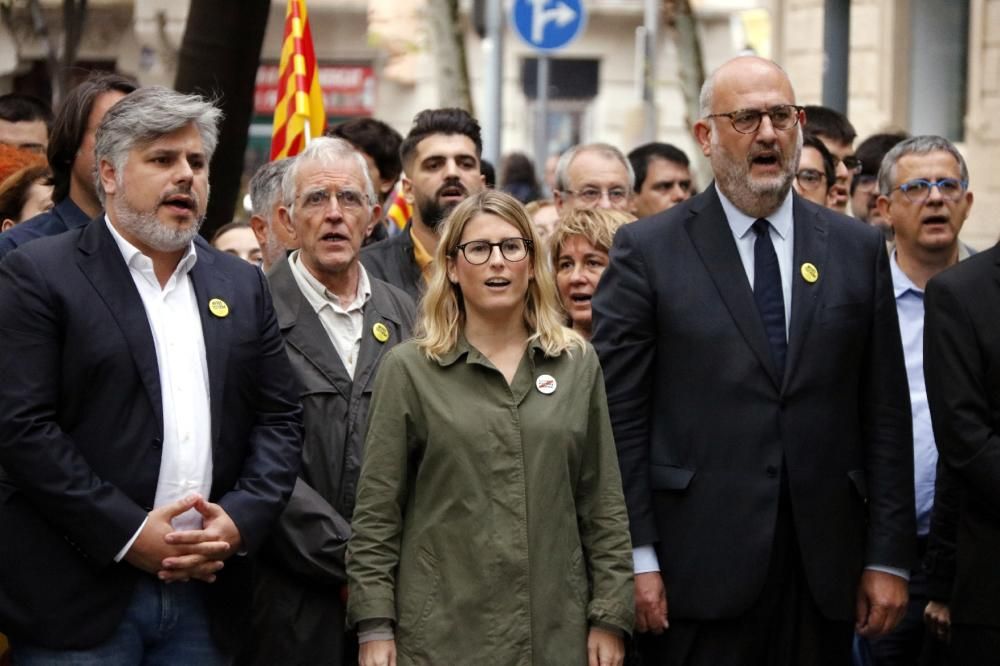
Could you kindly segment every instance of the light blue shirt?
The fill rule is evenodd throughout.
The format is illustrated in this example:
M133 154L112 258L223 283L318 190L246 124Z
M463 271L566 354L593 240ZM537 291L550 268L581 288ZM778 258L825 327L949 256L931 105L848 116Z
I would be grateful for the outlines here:
M786 341L788 335L791 310L792 286L792 270L794 246L793 203L792 190L788 194L778 209L765 218L771 223L770 236L776 253L781 277L785 314ZM752 289L755 282L754 257L754 246L757 237L752 228L757 218L752 217L741 211L716 186L717 192L735 241L740 258Z
M918 536L925 536L929 533L930 515L934 498L934 487L938 455L932 427L923 369L924 291L916 286L897 264L897 254L894 248L891 259L891 272L907 375L912 415L914 470L917 530Z

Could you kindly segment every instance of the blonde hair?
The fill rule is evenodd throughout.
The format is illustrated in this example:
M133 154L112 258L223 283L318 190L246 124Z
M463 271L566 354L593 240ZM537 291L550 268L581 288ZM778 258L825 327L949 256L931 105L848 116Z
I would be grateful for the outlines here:
M524 323L530 334L529 341L538 341L547 356L556 356L565 351L569 353L573 348L584 349L585 341L579 334L563 326L554 278L547 262L538 260L539 239L522 204L510 195L496 190L485 190L469 197L457 206L442 226L441 235L434 258L433 269L427 290L420 304L420 315L416 332L417 346L430 358L436 360L456 347L460 331L464 330L466 314L460 286L451 282L447 274L447 261L455 259L458 245L467 224L481 213L494 215L512 224L530 242L528 260L532 262L534 273L525 298Z
M615 234L619 228L625 224L636 220L635 216L624 211L605 209L577 209L568 211L561 215L549 240L549 248L551 257L557 262L561 246L568 238L578 235L584 237L594 248L608 252L612 245Z

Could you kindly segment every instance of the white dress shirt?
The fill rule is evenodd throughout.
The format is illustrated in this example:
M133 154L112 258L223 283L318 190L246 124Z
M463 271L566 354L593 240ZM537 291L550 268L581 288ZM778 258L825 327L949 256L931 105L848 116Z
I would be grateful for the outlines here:
M153 507L166 505L196 492L208 499L211 489L213 465L212 457L210 401L206 352L199 310L189 273L197 260L193 242L162 289L154 271L152 260L121 236L106 217L105 222L120 250L143 303L154 341L160 382L163 422L164 426L159 474ZM192 509L172 519L172 526L178 530L202 528L202 516ZM118 554L118 561L128 552L145 523Z
M353 379L360 349L361 338L363 334L363 308L371 296L370 281L364 268L358 261L359 276L357 290L354 300L346 305L342 304L341 299L331 292L311 274L301 261L300 252L296 250L289 258L291 271L301 292L317 314L348 374Z

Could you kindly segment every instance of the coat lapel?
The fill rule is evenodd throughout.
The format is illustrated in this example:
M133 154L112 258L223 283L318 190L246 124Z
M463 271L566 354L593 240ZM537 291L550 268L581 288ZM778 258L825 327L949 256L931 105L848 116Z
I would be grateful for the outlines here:
M163 428L162 399L158 365L152 333L143 303L119 248L107 228L103 214L86 226L80 238L78 265L106 305L125 338L139 374L145 387L156 417L158 429L162 436Z
M364 310L364 318L358 363L356 368L354 385L357 391L363 391L371 381L380 360L386 350L403 341L399 339L402 319L388 296L386 287L379 280L371 279L371 297ZM389 338L381 342L375 336L375 327L381 323L389 332Z
M213 447L217 441L221 424L226 416L222 412L222 408L229 348L233 341L232 324L233 318L239 314L230 312L223 317L211 313L209 303L217 298L232 308L236 301L232 283L228 276L219 270L214 258L202 239L198 237L195 241L197 260L190 272L203 333L208 371Z
M810 325L814 319L817 302L824 285L823 275L825 271L828 247L826 222L818 211L809 209L798 196L793 198L793 215L794 235L793 246L791 320L789 328L789 344L785 382L787 383L791 374L798 365ZM818 270L818 278L813 282L806 281L801 268L808 263Z
M293 275L288 261L282 261L268 274L279 328L287 343L306 358L346 400L350 399L352 381L318 316L302 293Z
M685 222L685 226L700 257L739 330L771 378L776 388L780 388L781 383L772 359L766 333L730 228L713 182L691 207L691 215Z

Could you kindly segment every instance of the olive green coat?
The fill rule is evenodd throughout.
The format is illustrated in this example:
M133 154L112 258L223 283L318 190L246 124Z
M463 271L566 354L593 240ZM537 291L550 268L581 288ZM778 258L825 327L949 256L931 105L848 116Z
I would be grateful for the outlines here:
M632 632L633 598L631 547L619 472L599 364L592 347L549 359L536 343L529 346L510 386L487 358L462 339L455 350L438 361L431 361L410 341L387 353L377 376L348 558L350 624L381 617L395 620L399 664L527 664L580 666L587 663L586 638L589 624L597 623ZM536 378L548 374L556 380L556 390L547 395L536 389Z

